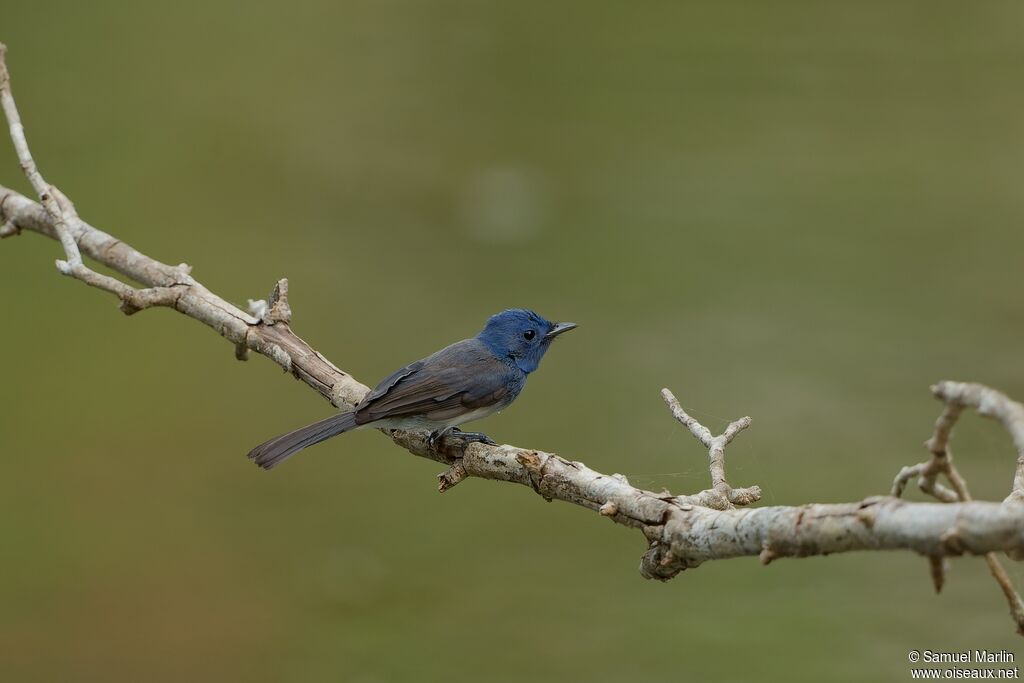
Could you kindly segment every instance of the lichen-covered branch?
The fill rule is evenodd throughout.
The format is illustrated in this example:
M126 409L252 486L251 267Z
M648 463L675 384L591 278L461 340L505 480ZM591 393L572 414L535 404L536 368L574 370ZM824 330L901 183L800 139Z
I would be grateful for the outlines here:
M911 503L892 497L874 497L855 503L737 509L760 499L759 487L733 489L726 481L724 448L751 422L746 417L733 423L717 437L687 414L667 389L663 394L674 414L708 449L712 488L692 495L652 492L632 486L622 474L605 475L576 462L538 450L475 443L438 450L428 444L428 433L391 431L388 436L410 452L445 464L448 468L440 477L439 488L442 492L469 478L511 482L528 487L544 498L573 503L643 533L649 546L640 563L643 576L663 580L710 560L757 555L765 564L779 557L800 557L858 550L910 550L934 558L997 552L1024 553L1024 517L1016 507L987 502ZM0 46L0 95L19 159L42 203L0 185L0 238L31 231L60 241L65 255L63 272L117 296L126 314L154 306L170 308L210 327L233 344L237 358L245 359L250 351L266 356L339 408L352 408L369 389L333 364L291 330L292 311L288 298L288 280L280 280L267 300L251 301L248 312L215 295L190 274L187 266L161 263L80 219L70 201L43 179L31 155L17 112ZM986 410L1018 429L1021 415L1001 404ZM135 285L91 271L84 259L105 265ZM920 466L903 479L903 485L912 476L931 477L931 470ZM1019 464L1014 490L1019 498L1024 478ZM966 406L974 400L968 391L958 400ZM1023 442L1013 431L1018 450Z

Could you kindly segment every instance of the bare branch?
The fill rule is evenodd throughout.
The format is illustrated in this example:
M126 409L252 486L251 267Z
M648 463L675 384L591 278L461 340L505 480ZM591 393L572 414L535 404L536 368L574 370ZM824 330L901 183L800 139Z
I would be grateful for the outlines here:
M725 506L718 490L710 489L691 496L651 492L631 486L624 476L600 474L579 463L537 450L472 443L455 459L428 446L428 433L392 431L391 439L411 452L449 466L441 485L470 477L520 483L548 500L560 499L601 513L614 521L643 531L650 546L640 569L645 576L664 580L708 560L747 555L773 559L869 549L908 549L928 555L978 554L994 550L1024 549L1024 519L991 502L945 505L904 503L886 497L856 503L738 510L731 506L750 503L761 493L757 487L733 490ZM339 407L353 407L369 389L338 368L292 332L288 323L277 322L271 325L221 299L195 281L182 287L174 309L211 327L228 340L270 358ZM145 285L161 286L179 275L179 269L154 260L84 222L80 244L83 254ZM52 217L40 205L0 185L0 212L22 229L55 238ZM709 437L708 444L724 446L746 423L740 419L720 437ZM709 459L719 460L719 455L709 449Z
M974 408L980 415L998 420L1011 437L1018 455L1014 479L1011 491L1004 502L1009 503L1024 503L1024 405L1011 399L1001 392L980 384L945 381L932 386L932 391L935 396L946 403L946 409L936 426L936 432L927 444L932 453L945 451L953 425L964 407ZM948 427L944 422L944 417L948 423ZM966 499L969 495L961 497Z
M56 187L48 184L40 173L30 150L12 92L10 78L6 63L6 46L0 42L0 105L9 123L10 134L22 169L39 198L49 218L53 230L64 249L66 260L56 260L56 266L60 272L83 281L88 285L114 293L122 300L121 308L127 315L152 306L173 306L179 293L172 287L189 284L187 272L180 274L176 281L167 286L141 290L137 290L114 278L96 272L84 265L78 245L78 239L83 230L82 223L71 201ZM18 225L9 220L4 223L3 236L18 233Z
M733 489L727 482L725 474L725 447L742 431L752 423L751 417L744 417L730 423L724 432L718 436L712 436L710 430L686 413L672 392L664 387L661 392L663 398L675 418L689 430L709 451L709 465L712 488L689 497L697 504L722 510L729 509L737 505L742 506L757 502L762 495L759 486L737 489Z
M6 64L6 45L0 43L0 105L9 124L10 135L22 169L53 221L54 230L65 251L67 258L66 267L75 267L81 265L82 261L77 245L72 235L63 209L59 204L56 195L40 174L29 149L23 125L12 94L10 76Z
M666 580L707 560L758 555L765 564L779 557L801 557L859 550L907 549L930 558L935 586L940 588L943 576L939 559L966 553L977 555L1002 551L1024 554L1024 517L1015 505L967 501L966 489L950 478L964 501L950 504L905 502L891 497L871 498L855 503L736 509L760 499L760 488L732 489L726 481L724 448L751 422L748 417L734 422L718 437L684 412L668 389L662 394L675 415L708 450L712 487L691 496L656 493L631 486L624 476L600 474L580 463L538 450L473 443L455 453L439 451L430 445L427 432L387 431L394 442L414 454L442 463L448 468L438 479L441 492L471 477L516 483L528 487L546 500L561 500L583 507L644 534L648 547L639 567L644 577ZM235 346L237 358L253 351L269 358L339 408L352 408L369 390L292 332L287 280L280 280L268 300L251 302L251 314L217 296L192 277L186 265L171 266L158 261L82 221L69 200L42 178L30 153L10 88L10 82L0 45L0 98L22 166L40 197L41 204L0 185L0 237L30 231L58 240L65 250L62 272L117 295L127 313L156 305L171 308L210 327ZM1021 453L1019 405L972 391L960 391L951 404L973 405L1013 426L1012 432ZM914 475L933 484L938 473L951 474L947 428L930 462L903 469L895 487L897 494ZM139 285L138 289L87 268L84 258L100 263ZM1023 476L1019 464L1013 499L1020 499Z
M944 381L932 386L933 395L944 402L943 410L936 421L933 434L924 444L933 457L928 461L902 468L893 483L892 494L899 498L910 478L917 476L919 488L924 492L946 503L968 502L972 499L965 480L953 463L953 457L949 444L954 426L965 407L974 407L981 415L997 418L1011 435L1018 452L1017 467L1011 492L1002 505L1016 509L1024 498L1021 488L1024 484L1024 406L1010 399L1002 393L979 384ZM1020 634L1024 636L1024 603L995 553L987 552L984 558L993 577L1007 601L1011 615ZM945 563L942 557L930 556L930 573L937 592L941 590L944 580ZM1007 552L1012 559L1024 559L1024 553L1010 548ZM936 480L939 474L945 475L953 488L947 488Z

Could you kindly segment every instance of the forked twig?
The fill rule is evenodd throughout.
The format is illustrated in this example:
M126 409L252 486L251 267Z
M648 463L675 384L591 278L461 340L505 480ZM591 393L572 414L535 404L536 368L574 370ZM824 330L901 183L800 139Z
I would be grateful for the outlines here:
M933 434L924 444L931 454L930 460L911 466L903 467L895 478L892 488L892 496L901 496L909 480L916 476L920 490L944 502L970 502L972 498L965 480L953 463L953 457L949 444L954 426L965 408L972 407L981 415L998 419L1011 435L1018 452L1017 465L1011 491L1002 504L1017 508L1024 498L1024 407L1000 392L980 384L945 381L931 387L933 395L944 402L944 409L936 421ZM1006 598L1011 615L1017 626L1018 633L1024 636L1024 603L995 553L989 551L984 557L992 575ZM936 592L940 592L944 584L945 564L942 557L931 556L929 560L930 573ZM941 473L950 482L951 489L936 480ZM1011 557L1021 560L1024 554L1010 550ZM948 540L955 544L955 537L951 536ZM1020 514L1024 514L1024 507L1020 507Z

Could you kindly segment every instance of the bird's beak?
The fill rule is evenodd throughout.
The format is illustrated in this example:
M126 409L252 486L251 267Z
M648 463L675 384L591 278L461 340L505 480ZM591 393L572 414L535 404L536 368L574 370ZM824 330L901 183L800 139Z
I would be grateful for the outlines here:
M567 322L563 322L559 323L556 323L552 329L544 336L544 340L550 340L561 334L577 327L577 323Z

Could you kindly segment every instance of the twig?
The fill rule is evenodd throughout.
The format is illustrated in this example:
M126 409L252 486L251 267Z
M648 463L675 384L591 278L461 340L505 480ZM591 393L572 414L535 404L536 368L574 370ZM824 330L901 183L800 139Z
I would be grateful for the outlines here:
M48 184L40 173L30 150L12 92L9 72L6 63L6 45L0 42L0 105L9 123L10 135L23 171L50 217L50 223L65 252L66 260L56 260L56 266L60 272L80 280L90 285L116 294L122 300L122 310L129 314L153 306L175 306L179 293L173 287L190 284L188 272L181 272L174 282L167 285L139 291L112 277L98 273L84 265L76 237L82 233L81 221L71 201L56 187ZM1 237L19 233L17 226L10 221L5 221Z
M944 402L944 407L936 422L933 434L924 444L932 456L928 461L902 468L893 482L892 495L901 496L908 481L917 475L919 489L945 503L968 502L972 499L965 480L954 465L949 443L955 425L965 407L973 407L979 414L998 419L1011 435L1018 452L1018 457L1012 490L1002 505L1017 510L1024 499L1022 465L1024 461L1024 406L1010 399L1002 393L979 384L944 381L931 387L934 396ZM1024 636L1024 603L995 553L989 551L984 557L991 573L1007 601L1011 615L1020 634ZM932 556L929 559L930 573L936 592L940 592L944 582L945 564L942 557ZM952 488L948 488L936 481L939 474L945 475ZM1008 553L1014 559L1024 559L1024 553L1011 549Z
M677 399L669 389L663 387L661 395L675 418L689 430L709 451L709 465L712 488L691 496L701 505L723 510L739 506L749 505L760 500L762 490L757 486L735 489L727 483L725 472L725 448L740 432L749 427L752 421L750 417L743 417L730 423L721 435L713 436L709 429L685 412Z
M945 381L931 387L934 396L945 402L949 422L948 426L937 424L935 434L927 445L931 453L942 452L946 449L953 425L963 408L968 407L975 409L981 416L998 420L1011 437L1018 456L1011 492L1003 502L1010 503L1024 503L1024 405L1011 399L1001 392L977 383L969 383ZM956 488L959 484L954 478L950 481ZM964 498L969 498L964 484Z
M931 572L931 576L934 588L936 593L940 593L944 585L947 561L945 557L935 556L929 556L928 559Z

